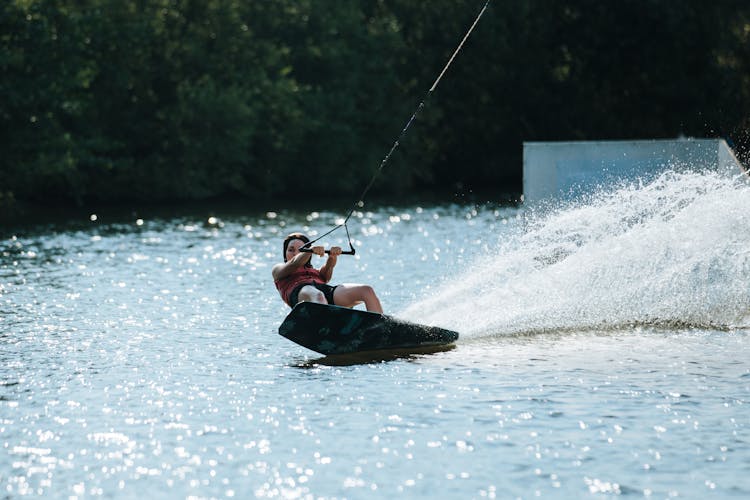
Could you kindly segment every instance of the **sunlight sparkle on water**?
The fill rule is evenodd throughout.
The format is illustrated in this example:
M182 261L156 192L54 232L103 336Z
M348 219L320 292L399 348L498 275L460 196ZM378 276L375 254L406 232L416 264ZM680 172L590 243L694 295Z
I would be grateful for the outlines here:
M0 322L3 326L0 373L0 488L7 496L238 497L326 497L408 496L412 498L580 497L624 495L747 498L750 482L742 467L750 460L745 412L750 396L750 310L750 235L745 212L750 191L707 173L659 178L657 184L610 191L583 203L540 213L514 207L447 205L357 211L348 222L358 255L338 260L334 281L373 283L388 313L421 322L458 327L462 336L453 350L386 360L340 360L323 358L280 337L276 330L288 311L275 290L269 269L281 259L281 238L292 229L320 236L343 216L323 207L240 214L215 211L167 218L144 217L138 226L128 214L120 224L101 211L94 222L25 229L0 242ZM342 229L321 240L327 246L348 243Z

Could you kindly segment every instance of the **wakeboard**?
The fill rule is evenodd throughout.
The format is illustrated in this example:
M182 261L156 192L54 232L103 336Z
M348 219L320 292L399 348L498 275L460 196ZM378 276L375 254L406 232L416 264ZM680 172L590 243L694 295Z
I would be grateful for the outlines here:
M453 344L460 336L457 332L433 326L427 326L376 313L336 306L309 302L300 302L292 309L279 328L280 335L304 347L325 355L350 354L364 351L420 349Z

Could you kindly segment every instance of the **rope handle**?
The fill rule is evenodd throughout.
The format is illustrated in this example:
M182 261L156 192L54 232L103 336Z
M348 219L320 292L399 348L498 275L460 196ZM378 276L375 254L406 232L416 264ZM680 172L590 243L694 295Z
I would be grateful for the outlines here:
M341 255L355 255L356 252L353 248L352 250L344 251L341 252ZM312 253L312 249L307 248L303 249L302 248L298 251L305 253ZM325 250L324 254L330 254L330 250Z
M313 242L309 242L302 246L298 251L305 253L311 253L313 252L310 246ZM350 250L342 251L341 255L355 255L356 251L349 240ZM325 250L324 254L330 254L330 250Z

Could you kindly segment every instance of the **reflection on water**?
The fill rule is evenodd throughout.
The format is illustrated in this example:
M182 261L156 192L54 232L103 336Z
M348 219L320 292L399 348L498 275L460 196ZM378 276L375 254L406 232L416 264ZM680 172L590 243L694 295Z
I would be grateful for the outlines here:
M658 198L646 187L544 215L495 206L386 207L356 214L350 223L358 255L339 260L334 280L373 283L387 311L422 322L462 326L457 347L440 352L352 359L325 359L278 336L275 330L288 311L273 287L269 268L281 258L280 237L294 229L320 235L341 216L333 211L271 211L157 218L133 217L131 221L108 222L105 213L76 225L28 228L0 241L0 484L6 496L96 497L355 497L395 495L454 498L611 495L747 497L750 485L744 469L750 457L745 407L750 393L750 334L746 323L750 271L743 214L728 207L747 202L748 191L704 175L663 179ZM334 233L327 243L344 245L345 234ZM685 324L662 328L663 319L685 320ZM631 211L633 196L647 205Z
M310 359L306 358L298 361L292 365L301 368L314 368L320 365L331 366L349 366L363 364L379 363L396 360L411 361L416 361L432 354L446 352L454 349L456 345L443 345L418 348L385 350L375 351L367 351L355 353L324 356L314 359Z

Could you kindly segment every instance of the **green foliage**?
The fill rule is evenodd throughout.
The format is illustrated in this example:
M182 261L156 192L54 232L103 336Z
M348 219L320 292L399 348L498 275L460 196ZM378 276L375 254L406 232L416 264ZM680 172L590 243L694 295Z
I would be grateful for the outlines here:
M17 200L81 204L91 201L196 199L223 196L257 197L359 194L485 2L446 0L419 2L408 0L280 0L256 2L233 0L9 0L0 4L0 207L8 207ZM522 141L697 136L730 136L745 153L750 100L750 5L739 0L701 1L636 0L616 3L590 0L494 0L377 182L376 190L404 192L417 188L488 187L518 191Z

